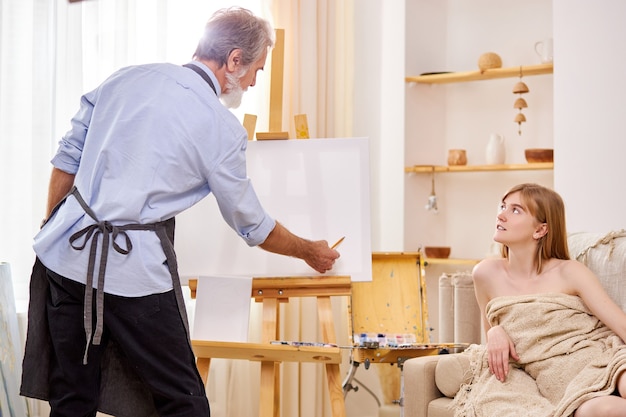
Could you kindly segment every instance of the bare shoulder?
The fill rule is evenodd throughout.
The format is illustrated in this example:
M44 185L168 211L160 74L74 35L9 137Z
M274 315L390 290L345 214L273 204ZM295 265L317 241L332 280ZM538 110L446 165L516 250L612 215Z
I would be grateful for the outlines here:
M501 271L504 267L505 260L501 258L489 258L481 261L475 265L472 271L472 276L475 282L478 281L483 281L495 275L494 272Z
M586 265L579 261L571 259L567 260L558 260L558 266L557 266L560 270L561 274L568 276L577 276L581 275L586 276L589 274L594 275L594 274Z
M600 287L600 280L586 265L576 260L551 259L545 265L544 271L542 273L546 282L550 282L554 285L553 290L573 295L578 295L588 293L593 289Z
M596 280L598 279L594 272L589 269L586 265L579 261L570 259L571 260L562 260L559 266L562 275L572 280L577 280L581 279L587 281L590 279Z
M499 277L501 277L505 267L505 259L489 258L483 260L474 266L472 273L473 282L477 300L482 309L494 295L501 293L498 289L499 285Z

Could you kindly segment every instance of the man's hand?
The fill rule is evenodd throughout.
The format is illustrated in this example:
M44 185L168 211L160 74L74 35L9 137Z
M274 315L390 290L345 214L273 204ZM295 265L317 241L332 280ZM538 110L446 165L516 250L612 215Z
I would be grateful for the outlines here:
M326 240L312 241L304 239L295 235L289 231L283 226L277 222L274 228L263 243L259 245L261 248L270 252L299 258L303 260L317 272L324 273L332 269L335 261L340 256L339 252L329 247Z
M53 167L51 174L49 184L46 214L46 220L51 214L53 209L70 191L74 183L75 174L69 174L55 167Z
M324 273L332 269L336 260L340 256L338 251L329 248L327 241L323 240L319 241L309 241L310 251L303 259L307 264L320 273Z

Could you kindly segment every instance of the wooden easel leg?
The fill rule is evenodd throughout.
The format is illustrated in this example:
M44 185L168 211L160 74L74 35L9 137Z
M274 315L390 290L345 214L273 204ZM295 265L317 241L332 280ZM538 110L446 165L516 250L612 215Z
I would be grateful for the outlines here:
M275 384L276 380L275 375L275 362L263 361L261 365L260 395L259 412L259 417L275 417L276 386Z
M274 394L275 392L274 399L274 413L273 417L280 417L280 393L281 385L280 387L281 378L281 374L280 369L281 363L275 361L274 366Z
M280 374L279 363L264 361L261 364L260 398L259 413L260 417L280 417ZM262 342L267 343L277 339L278 335L278 318L279 304L277 298L265 298L263 301L263 319Z
M284 73L285 33L285 29L275 29L275 35L276 35L274 47L272 50L271 59L270 86L269 132L258 132L256 136L257 140L278 139L289 139L289 131L281 131L283 114L283 77Z
M205 386L205 388L208 380L209 369L210 365L210 358L198 358L196 362L197 367L203 382Z
M254 134L256 126L257 116L255 115L248 114L244 114L243 123L243 125L247 132L248 138L248 140L254 140Z
M340 364L326 364L326 372L328 383L329 394L332 416L335 417L346 417L345 402L340 373Z
M340 376L340 369L339 364L326 364L326 371L332 414L333 417L346 417L344 394L343 391L342 382ZM318 308L318 314L324 342L329 343L336 343L336 339L333 322L332 307L330 296L317 296Z
M282 127L283 107L283 81L285 44L284 46L285 33L285 29L275 29L275 44L272 50L271 62L270 85L270 98L269 129L270 132L280 132Z
M322 333L322 338L325 343L336 343L336 338L334 328L332 310L332 306L330 296L317 296L318 312L318 316Z

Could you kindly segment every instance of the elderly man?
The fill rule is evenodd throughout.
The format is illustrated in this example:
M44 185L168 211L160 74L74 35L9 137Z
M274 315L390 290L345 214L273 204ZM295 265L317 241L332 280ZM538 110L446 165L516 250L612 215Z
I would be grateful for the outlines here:
M102 405L103 395L109 392L103 377L110 362L106 347L114 345L143 385L159 416L197 417L211 415L204 388L196 368L188 330L173 246L174 217L212 192L225 220L250 246L301 259L321 274L331 268L339 253L329 247L326 241L310 241L294 235L264 211L246 174L246 131L227 107L237 107L247 88L255 85L257 72L263 68L275 34L268 22L241 8L219 10L209 21L191 62L185 65L153 64L122 68L81 99L81 104L52 161L47 218L33 245L37 258L31 282L30 322L21 394L50 400L51 416L95 416L97 408L112 413L111 405ZM41 344L35 324L42 321L50 342L42 372ZM121 416L121 404L133 398L117 397L113 406ZM44 388L36 385L37 374L43 374Z

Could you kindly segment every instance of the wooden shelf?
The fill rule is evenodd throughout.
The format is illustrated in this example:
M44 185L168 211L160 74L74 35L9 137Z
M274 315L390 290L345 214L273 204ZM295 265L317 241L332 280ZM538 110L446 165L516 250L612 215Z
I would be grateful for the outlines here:
M477 259L440 258L424 258L424 266L428 266L429 264L434 265L438 264L439 265L474 265L481 261Z
M438 84L464 82L476 81L503 78L508 78L519 77L521 72L523 76L529 76L551 74L553 73L553 63L543 64L492 69L486 70L483 72L478 71L456 72L445 73L414 76L408 76L404 79L407 83L412 82L426 84Z
M449 166L427 165L416 165L404 168L406 173L414 173L423 174L427 173L464 172L479 172L502 171L513 171L536 170L552 170L554 166L554 162L547 162L543 163L510 164L478 165L461 165Z

